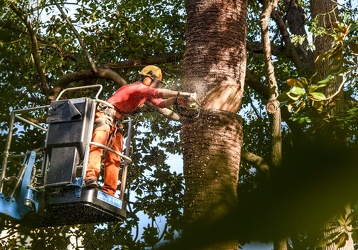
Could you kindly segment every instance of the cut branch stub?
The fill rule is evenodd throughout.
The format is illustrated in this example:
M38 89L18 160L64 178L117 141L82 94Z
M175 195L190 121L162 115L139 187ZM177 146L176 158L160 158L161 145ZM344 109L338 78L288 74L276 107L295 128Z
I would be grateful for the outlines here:
M280 106L280 102L276 100L269 100L266 107L268 113L270 114L274 114L278 111Z

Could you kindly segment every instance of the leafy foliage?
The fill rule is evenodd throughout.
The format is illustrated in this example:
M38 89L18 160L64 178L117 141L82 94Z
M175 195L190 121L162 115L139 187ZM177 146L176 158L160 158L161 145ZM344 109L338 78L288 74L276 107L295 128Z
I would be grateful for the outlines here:
M349 141L354 140L357 115L355 103L339 114L332 115L330 111L335 105L334 96L344 89L352 89L356 82L351 80L357 71L357 40L356 36L348 36L356 30L355 25L347 26L337 23L331 23L335 32L330 35L335 38L331 49L325 53L317 57L316 62L329 61L327 69L328 74L326 78L315 82L316 74L312 76L307 80L304 76L299 79L291 78L286 81L291 88L287 91L283 92L278 98L281 103L287 105L289 110L295 114L291 119L302 124L309 124L313 127L312 131L320 131L320 133L325 133L335 127L335 133L340 133ZM336 93L331 96L327 96L321 91L335 79L342 79Z
M169 121L158 114L154 115L144 109L134 117L136 134L133 140L133 157L134 164L130 166L128 198L130 202L127 220L121 224L111 223L100 225L81 225L74 227L45 228L33 230L16 226L9 222L2 221L2 229L6 237L0 242L6 248L25 247L52 249L65 249L70 245L75 249L84 244L88 249L93 248L110 249L116 248L138 249L154 245L159 241L172 239L179 229L182 206L181 202L183 183L182 173L173 173L167 160L169 153L175 155L180 152L178 134L179 123ZM47 83L51 91L60 77L67 73L89 68L87 60L73 33L59 13L52 1L33 2L34 1L0 1L3 7L0 12L0 66L1 116L0 120L1 146L4 150L11 110L48 104L48 98L51 93L42 88ZM62 6L79 32L96 64L100 65L150 57L160 58L169 54L174 54L183 55L185 27L183 1L82 1L75 4L63 1ZM22 152L43 146L44 137L30 126L16 131L11 147L17 152ZM161 65L169 86L177 88L177 78L173 74L181 64L175 62ZM138 80L138 72L142 65L126 67L116 70L130 82ZM108 98L118 86L103 80L92 81L84 80L81 85L99 83L104 86L103 99ZM139 220L148 220L151 226L140 228ZM34 56L40 57L40 65L35 65ZM39 71L45 75L45 81L39 79ZM163 224L169 224L163 229L155 229ZM8 175L16 174L18 169L10 168L14 171ZM37 43L38 51L32 51ZM41 113L36 116L41 118Z
M317 58L316 62L321 62L325 60L329 60L328 72L328 76L324 79L314 82L313 82L315 74L308 80L303 77L299 80L291 78L286 81L291 88L290 90L281 94L278 98L280 102L287 104L290 111L294 110L295 114L307 107L311 107L319 113L323 112L326 102L334 97L332 96L327 97L321 92L319 90L326 86L335 76L342 76L350 73L356 71L357 67L358 43L356 42L357 38L345 39L349 33L349 31L355 30L357 28L343 26L337 23L332 23L335 31L332 35L334 38L334 43L331 49ZM346 56L342 56L345 52ZM350 61L348 56L352 59ZM341 90L340 86L339 90Z
M353 213L349 213L345 216L341 214L336 219L331 222L329 226L325 229L327 236L327 237L320 241L317 247L321 247L326 245L335 244L336 249L337 249L344 246L346 240L348 240L348 234L353 232L354 230L353 223L354 225L354 218L355 214L352 212Z
M151 247L164 240L171 241L181 231L183 176L180 172L173 172L169 155L180 155L179 135L180 123L169 120L158 114L149 113L144 108L134 115L133 163L130 167L128 198L130 202L128 217L123 223L109 223L101 225L80 225L76 227L64 227L29 230L1 220L1 228L9 236L0 242L2 248L31 248L64 249L69 245L75 249L80 247L72 239L78 239L89 249L140 249ZM48 104L48 98L60 77L68 73L90 68L88 62L73 33L61 16L52 1L0 0L0 65L0 114L0 147L5 148L10 110ZM180 59L184 55L185 43L185 18L184 1L152 0L145 1L135 0L131 1L83 0L75 3L64 1L61 5L80 34L91 56L98 66L108 65L130 83L138 79L138 70L143 66L130 60L155 59L164 71L164 77L168 84L168 88L179 89L182 73L180 60L164 61L168 54ZM356 143L357 133L357 108L355 99L343 113L328 117L328 110L332 107L325 101L330 97L323 94L322 90L334 76L344 75L346 84L343 89L348 97L357 98L357 8L352 1L346 1L346 7L341 7L342 23L334 23L334 31L330 34L335 38L333 48L317 58L317 62L330 61L330 76L314 82L305 71L296 66L283 38L279 33L277 22L270 26L271 41L274 53L275 76L278 82L282 106L287 104L291 113L283 121L284 154L291 150L296 131L300 131L302 138L311 137L313 131L331 135L343 131L350 144ZM246 86L241 114L245 117L245 139L243 148L260 156L269 161L270 121L265 109L267 95L250 85ZM248 68L258 80L259 86L265 89L267 78L264 69L264 59L259 46L261 39L259 17L262 7L259 1L249 1L247 45L248 49ZM43 146L42 136L30 127L17 130L18 138L12 142L18 152ZM247 194L260 185L260 171L251 164L243 161L240 172L240 192ZM98 79L92 80L87 79L75 84L84 85L98 83L104 85L103 99L109 97L118 87L112 82ZM296 236L295 244L312 248L312 236ZM305 35L295 34L290 34L296 49L304 43ZM289 27L288 15L291 10L280 3L279 8ZM326 30L313 30L314 22L310 22L311 32L327 36ZM308 13L308 1L298 1L300 7ZM295 131L291 121L298 122L299 129ZM39 57L40 65L36 65L35 55ZM37 43L39 49L32 50ZM40 79L41 72L46 78ZM309 52L309 45L304 51ZM146 223L140 222L145 217ZM46 84L50 91L46 92Z

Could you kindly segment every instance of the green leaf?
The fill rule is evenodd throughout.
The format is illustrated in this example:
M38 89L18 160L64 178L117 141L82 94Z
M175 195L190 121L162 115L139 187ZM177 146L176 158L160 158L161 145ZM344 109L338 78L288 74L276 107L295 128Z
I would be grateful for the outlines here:
M324 79L319 81L319 82L316 83L319 84L320 87L324 87L325 86L330 82L333 77L333 76L330 75Z
M298 95L300 96L305 94L306 93L305 89L301 87L296 87L296 86L294 87L288 92L294 94L294 95Z
M291 119L294 121L296 121L300 124L307 124L312 122L310 118L306 116L302 117L295 117Z
M309 86L308 89L308 93L314 92L321 87L319 86Z
M298 95L293 95L288 92L287 94L291 100L292 99L294 101L296 101L300 99L302 97L300 95L296 96Z
M326 98L326 97L323 93L319 92L313 92L309 93L309 95L310 96L316 100L325 100Z

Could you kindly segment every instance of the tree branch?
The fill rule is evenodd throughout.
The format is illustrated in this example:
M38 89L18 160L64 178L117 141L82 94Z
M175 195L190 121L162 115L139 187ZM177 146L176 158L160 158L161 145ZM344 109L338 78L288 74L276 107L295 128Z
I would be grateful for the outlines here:
M98 72L96 74L90 70L83 70L67 74L62 76L59 80L54 88L53 95L50 96L49 99L51 101L55 100L60 92L68 85L73 82L90 79L94 79L101 78L110 80L116 83L120 87L128 83L119 75L115 72L110 69L97 68ZM165 108L159 108L149 103L145 103L152 109L155 110L169 118L173 120L180 121L180 116L172 110Z
M278 0L274 0L273 2L266 0L264 2L264 7L262 13L260 17L260 21L262 33L262 40L263 46L265 67L266 69L269 88L269 101L267 105L267 110L270 114L274 116L275 123L282 122L279 114L279 103L276 99L278 95L278 88L274 72L274 68L271 56L272 56L271 45L269 35L269 20L273 10L276 8ZM279 126L277 130L272 132L274 133L273 137L280 137L278 133ZM278 124L273 124L274 128Z
M80 35L76 29L73 25L69 18L68 18L66 14L61 7L55 0L54 2L55 4L61 13L62 16L65 21L67 22L74 33L82 48L85 54L90 65L91 69L95 74L99 73L97 67L93 61L92 58L89 53L83 40Z
M128 83L119 75L114 71L110 69L97 68L97 74L90 70L83 70L71 73L69 73L60 77L54 88L53 95L49 96L49 100L55 100L59 93L68 85L73 82L76 82L82 80L101 78L110 80L116 83L117 85L122 86Z
M287 30L287 28L278 11L276 10L272 10L272 14L271 15L272 17L275 21L279 28L280 32L287 47L289 52L289 54L293 61L297 69L297 70L301 71L303 70L303 66L299 56L298 56L297 52L294 47L294 46L291 41L290 36Z
M245 151L242 151L241 154L241 159L251 164L267 176L269 176L270 168L269 166L263 158L253 153Z
M51 44L44 44L46 43L42 44L42 46L47 47L53 48L55 50L59 53L61 57L70 59L71 60L75 62L78 62L79 60L80 59L76 58L74 54L70 52L64 51L59 45L55 43Z
M269 96L270 94L270 100L275 100L278 95L278 89L274 73L274 68L271 57L272 56L270 40L269 39L268 29L269 25L269 19L273 10L277 5L278 0L274 0L274 2L273 2L266 0L264 2L264 8L262 13L260 17L260 20L262 32L262 39L263 45L264 57L268 79L269 87L270 91Z
M269 90L255 74L255 73L250 70L251 69L246 69L245 82L245 83L264 99L267 100L269 99Z
M40 78L41 88L44 94L48 95L50 92L50 88L48 84L46 76L42 68L42 64L38 53L39 49L37 37L32 25L27 16L24 15L23 11L16 6L14 2L13 1L10 5L11 10L12 9L25 25L29 33L30 40L31 44L31 52L34 62L36 70Z
M264 4L262 13L260 17L260 21L262 32L262 39L264 50L264 57L269 87L269 94L270 98L267 106L267 110L271 117L271 151L270 149L271 157L271 162L273 167L277 168L281 166L282 160L282 145L281 122L281 114L279 104L277 100L278 92L278 88L274 72L274 68L272 60L271 44L270 41L268 28L269 26L269 20L273 10L277 7L278 0L264 0ZM274 249L278 249L278 245L282 249L287 248L287 239L274 239Z
M248 69L246 71L246 76L245 83L251 88L265 100L269 100L269 89L263 84L262 83L255 74L255 73ZM282 118L287 124L290 129L296 134L302 134L302 130L301 126L297 123L291 120L290 119L292 115L291 114L288 110L287 107L283 106L280 110L281 110L281 114Z

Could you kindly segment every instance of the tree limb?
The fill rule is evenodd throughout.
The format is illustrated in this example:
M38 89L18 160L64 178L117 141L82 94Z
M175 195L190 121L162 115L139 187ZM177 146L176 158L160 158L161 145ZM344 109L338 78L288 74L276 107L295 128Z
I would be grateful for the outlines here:
M253 153L245 151L242 151L241 154L241 159L251 164L267 176L269 175L270 169L269 165L266 162L263 158Z
M270 100L274 100L277 98L278 94L278 89L274 73L274 68L271 57L272 56L271 47L268 31L269 23L269 19L273 10L277 5L277 0L272 1L265 0L264 3L264 8L262 13L260 17L260 20L262 32L262 37L263 45L264 57L266 68L267 73L270 92L269 93L270 97L269 98Z
M264 99L267 100L269 99L269 90L260 80L256 75L256 74L249 69L246 69L245 82L245 83Z
M55 50L59 53L61 57L70 59L71 60L75 62L78 62L79 60L73 53L66 51L63 50L58 44L54 43L52 44L42 44L42 46L53 48Z
M76 82L81 80L92 79L101 78L110 80L116 83L117 85L122 86L128 83L119 75L114 71L110 69L99 68L97 69L97 73L95 73L91 70L84 70L78 71L71 73L69 73L60 77L54 88L53 95L49 96L49 100L55 100L59 93L68 85L73 82Z
M269 100L269 90L260 80L255 74L255 73L248 69L246 71L246 76L245 83L251 88L265 100ZM298 123L291 120L290 121L291 115L292 114L288 111L287 107L284 106L280 108L281 112L282 120L286 122L289 128L296 134L302 134L302 131L303 132L301 127Z
M69 18L68 18L66 14L61 7L55 0L54 2L55 4L61 13L62 16L65 21L67 22L74 33L82 48L85 54L90 65L91 69L95 74L99 73L97 67L93 61L93 60L89 53L83 40L80 35L76 29L73 25Z
M294 47L294 46L291 41L290 36L287 30L287 28L278 11L276 10L272 10L272 14L271 15L272 17L275 21L279 28L280 32L287 47L289 52L289 54L293 61L297 69L297 70L301 71L303 70L303 66L299 56L298 56L297 52Z
M25 25L29 33L30 40L31 44L31 52L34 62L36 70L40 78L41 88L44 94L48 95L50 92L50 87L49 87L45 73L43 71L41 60L38 53L39 49L37 37L35 32L30 21L27 16L26 17L22 10L17 7L13 1L10 5L11 10L12 9Z
M260 17L260 21L262 32L262 39L264 50L264 54L265 66L267 74L269 89L269 94L270 98L267 106L267 110L271 117L271 157L272 166L276 168L280 167L282 162L282 145L281 122L281 114L279 106L279 102L277 101L278 91L278 86L276 81L272 59L271 45L269 35L268 29L269 25L269 20L273 10L277 7L278 0L264 0L264 4L261 16ZM274 239L274 249L276 250L280 245L279 249L287 249L287 239Z
M126 85L127 83L121 76L114 71L110 69L104 68L98 68L97 74L89 70L83 70L71 73L64 75L59 79L54 88L53 95L50 96L49 99L51 101L55 100L61 91L67 86L71 83L83 80L101 78L110 80L116 83L120 87ZM178 114L171 110L166 108L158 108L153 105L149 103L145 103L152 109L155 110L169 118L175 120L181 120Z

